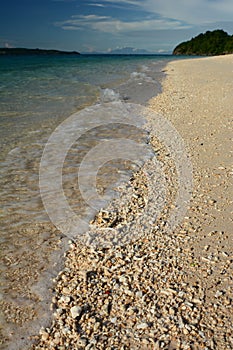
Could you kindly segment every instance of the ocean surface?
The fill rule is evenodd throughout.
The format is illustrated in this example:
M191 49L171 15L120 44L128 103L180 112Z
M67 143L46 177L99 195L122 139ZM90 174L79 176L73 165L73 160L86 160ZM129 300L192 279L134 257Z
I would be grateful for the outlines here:
M145 122L137 113L137 105L145 105L149 99L160 92L160 83L163 77L162 71L166 63L175 58L170 56L139 56L93 55L67 56L38 56L8 56L0 57L0 143L1 147L0 194L1 290L1 321L0 347L10 349L25 349L32 340L27 337L36 335L40 327L49 323L51 312L49 308L51 299L52 281L62 267L62 257L70 239L75 239L73 232L64 232L59 225L60 217L50 211L48 202L59 172L62 174L62 190L67 202L74 213L85 222L89 221L93 216L107 201L101 202L101 195L106 194L110 200L114 194L114 189L121 180L127 180L134 169L149 157L149 153L142 154L136 165L126 159L119 159L122 154L113 147L111 152L107 149L108 156L101 161L103 151L91 154L97 161L97 173L83 160L90 152L95 151L100 142L118 139L124 150L124 138L147 146L149 136L139 127ZM93 180L90 174L96 174L96 191L92 203L88 206L87 195L91 196L86 179ZM57 161L62 160L61 169L59 164L52 168L50 163ZM84 164L79 179L78 174L80 164ZM52 203L55 207L59 204L56 197ZM65 210L62 206L63 220ZM80 190L79 181L83 184Z

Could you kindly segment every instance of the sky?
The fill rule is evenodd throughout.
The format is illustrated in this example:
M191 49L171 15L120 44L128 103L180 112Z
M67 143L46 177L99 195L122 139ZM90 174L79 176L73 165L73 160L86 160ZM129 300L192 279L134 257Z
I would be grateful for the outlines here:
M176 45L208 30L222 29L233 35L233 0L0 0L0 47L19 47L69 50L83 52L110 52L115 48L130 47L147 50L156 53L170 53Z

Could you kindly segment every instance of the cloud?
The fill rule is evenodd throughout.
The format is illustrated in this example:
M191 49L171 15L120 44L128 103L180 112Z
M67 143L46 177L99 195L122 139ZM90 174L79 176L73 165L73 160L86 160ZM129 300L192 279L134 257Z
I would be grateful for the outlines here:
M97 7L103 7L101 8L106 7L106 5L99 3L89 3L86 5Z
M106 16L88 15L75 15L71 17L71 19L61 22L54 23L56 24L54 25L61 27L65 30L80 30L88 28L88 27L94 29L95 23L97 23L108 19L110 17Z
M108 5L111 4L116 5L118 4L127 5L125 4L129 5L133 5L140 6L141 8L141 3L144 1L138 0L101 0L101 3L107 3Z
M89 10L94 7L103 8L102 15L91 14L87 15L75 15L65 21L55 23L55 25L60 27L64 30L69 31L93 31L103 33L132 37L150 35L156 31L169 31L186 30L184 31L192 30L194 31L207 28L210 29L223 28L225 23L232 23L233 13L233 0L175 0L121 0L90 0L86 5L90 6ZM119 12L114 11L112 7L120 6L124 8L123 17L118 17L120 16ZM114 17L116 13L118 16Z
M143 10L151 13L155 13L165 18L168 18L180 21L184 21L190 24L201 24L218 22L227 21L232 21L233 15L233 0L175 0L139 0L141 1L133 0L102 0L103 3L123 4L127 5L129 4L134 5L139 7Z
M118 5L125 6L132 5L139 8L144 11L155 14L159 15L162 17L185 22L194 25L206 24L210 23L232 21L233 15L233 0L164 0L102 0L98 3L104 4L108 4L108 6L114 6Z
M4 45L5 48L13 48L13 47L9 42L5 42Z
M77 0L75 0L51 0L54 2L73 2Z
M140 9L142 8L141 4L139 0L115 0L117 1L111 0L100 0L97 4L94 0L90 0L89 4L87 5L92 6L99 6L104 7L110 9L115 8L127 10L128 9L132 9L132 6L135 10L136 8Z
M158 19L144 20L138 21L124 22L120 20L109 19L109 20L102 22L95 23L94 28L95 29L108 33L110 32L112 33L119 32L117 33L123 32L121 33L136 31L146 31L166 29L182 29L185 27L178 21L170 21L162 19Z
M0 37L0 46L7 48L14 48L16 43L16 41L9 39L5 37Z
M81 15L79 16L74 16L69 20L62 22L56 24L61 27L65 30L74 30L89 29L96 30L100 32L109 33L124 33L138 31L164 30L171 29L186 29L190 27L178 21L168 20L163 18L157 19L150 19L134 21L124 21L107 16L87 15L88 16Z

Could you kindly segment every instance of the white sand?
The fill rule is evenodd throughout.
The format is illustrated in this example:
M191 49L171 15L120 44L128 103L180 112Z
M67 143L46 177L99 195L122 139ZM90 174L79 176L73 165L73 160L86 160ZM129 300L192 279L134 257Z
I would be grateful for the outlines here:
M196 349L229 350L233 348L232 309L232 237L231 207L232 203L231 168L231 124L233 113L233 55L222 57L177 61L168 64L166 68L167 76L163 83L163 93L149 102L152 109L171 121L187 146L193 166L194 190L190 207L179 226L172 232L164 231L165 212L156 225L147 221L141 228L145 233L136 244L130 243L125 246L107 250L95 249L77 243L72 245L66 259L66 269L57 277L56 294L53 304L55 310L54 321L50 328L42 331L40 336L36 338L39 344L32 349L154 349ZM144 201L145 184L142 173L132 186L139 188L130 205L130 214L124 206L119 206L120 218L125 219L124 215L139 217L143 225L143 214L137 211L137 203ZM171 169L174 165L174 160L156 140L156 121L149 117L149 124L151 128L152 145L160 149L158 157L163 164L168 179L175 174ZM98 221L101 226L108 213L98 215ZM152 169L150 160L143 170ZM130 228L134 229L133 222Z

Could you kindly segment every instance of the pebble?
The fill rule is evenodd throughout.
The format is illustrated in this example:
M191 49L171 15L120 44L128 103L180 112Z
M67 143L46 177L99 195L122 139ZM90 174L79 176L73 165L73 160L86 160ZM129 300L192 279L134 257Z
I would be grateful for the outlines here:
M148 324L146 323L141 323L137 325L137 329L144 329L148 328Z
M71 306L71 310L70 308L72 318L74 318L74 319L79 316L80 316L82 311L82 307L77 306L73 306L72 308Z

